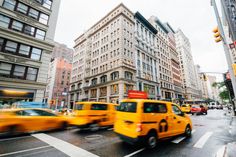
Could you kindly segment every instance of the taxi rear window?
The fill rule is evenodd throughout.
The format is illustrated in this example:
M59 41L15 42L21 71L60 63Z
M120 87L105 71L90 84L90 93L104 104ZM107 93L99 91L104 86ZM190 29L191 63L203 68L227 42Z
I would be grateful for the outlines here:
M188 107L186 105L182 105L182 107Z
M76 110L83 110L83 104L77 104L76 106Z
M137 103L135 102L121 102L119 106L118 108L117 106L117 110L123 112L127 112L136 113L137 107Z
M144 113L166 113L167 111L167 109L166 104L158 103L154 103L150 102L152 103L147 102L149 103L144 103Z

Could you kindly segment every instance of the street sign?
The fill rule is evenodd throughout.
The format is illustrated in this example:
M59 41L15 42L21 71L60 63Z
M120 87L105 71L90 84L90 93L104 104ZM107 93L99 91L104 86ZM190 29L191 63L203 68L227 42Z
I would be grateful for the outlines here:
M148 97L147 93L142 91L130 90L128 92L128 98L133 99L147 99Z

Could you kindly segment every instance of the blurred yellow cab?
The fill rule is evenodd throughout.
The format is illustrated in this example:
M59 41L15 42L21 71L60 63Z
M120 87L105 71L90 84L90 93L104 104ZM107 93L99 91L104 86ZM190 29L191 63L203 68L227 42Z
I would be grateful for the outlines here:
M97 130L101 127L108 126L113 126L114 123L115 113L116 108L117 104L108 103L102 102L77 102L73 110L73 116L76 117L72 120L71 124L79 127L80 128L88 128L92 131L96 131Z
M126 142L133 144L141 142L146 144L148 148L154 148L156 145L159 139L168 138L177 135L181 134L185 134L187 137L191 136L192 124L191 120L189 116L182 112L178 105L171 102L154 100L142 99L126 99L121 101L116 113L116 119L114 125L114 132L117 133L120 138Z
M56 129L65 129L68 125L70 123L68 118L63 116L60 116L52 112L51 110L47 109L31 109L33 108L27 109L23 108L19 109L4 109L0 110L0 133L6 134L8 135L12 135L20 133L24 133L42 131L46 131Z
M181 110L186 113L190 113L191 111L191 106L188 104L184 104L181 106Z

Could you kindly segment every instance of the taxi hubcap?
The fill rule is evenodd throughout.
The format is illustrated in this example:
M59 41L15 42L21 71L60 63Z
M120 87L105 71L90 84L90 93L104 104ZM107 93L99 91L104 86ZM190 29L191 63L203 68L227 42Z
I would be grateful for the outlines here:
M152 149L153 148L156 146L156 138L152 136L152 137L149 138L148 143L149 141L149 145Z

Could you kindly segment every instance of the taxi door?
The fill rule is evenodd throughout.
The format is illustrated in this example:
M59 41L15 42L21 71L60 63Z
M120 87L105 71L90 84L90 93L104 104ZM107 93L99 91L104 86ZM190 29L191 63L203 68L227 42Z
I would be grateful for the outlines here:
M172 104L172 110L173 118L172 116L173 120L173 127L175 131L174 132L175 136L177 134L180 134L184 132L185 130L186 125L185 122L185 116L184 114L178 106L174 104Z
M154 129L158 130L158 137L161 138L168 137L172 132L173 131L171 125L172 127L172 123L169 117L168 111L167 108L167 104L163 103L155 102L144 102L143 105L143 118L144 116L142 123L145 127L147 131L148 131L153 128L156 128Z

